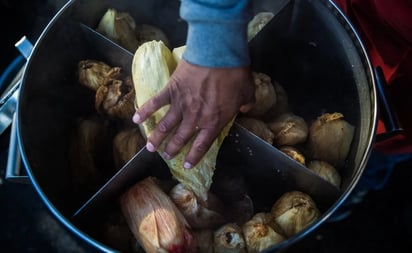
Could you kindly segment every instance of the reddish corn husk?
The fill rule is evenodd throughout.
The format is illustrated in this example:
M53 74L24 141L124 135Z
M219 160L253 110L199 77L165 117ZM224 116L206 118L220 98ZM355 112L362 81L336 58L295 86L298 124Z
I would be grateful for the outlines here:
M179 253L194 252L194 246L193 237L190 231L190 228L186 220L168 196L159 187L156 182L156 178L148 177L131 187L127 192L122 195L120 200L122 212L130 229L136 238L147 253Z

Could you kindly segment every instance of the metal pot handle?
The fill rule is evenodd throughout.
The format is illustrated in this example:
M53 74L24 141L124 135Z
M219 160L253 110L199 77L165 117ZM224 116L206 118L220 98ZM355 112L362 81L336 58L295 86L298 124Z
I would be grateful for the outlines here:
M30 181L28 176L21 174L21 157L17 135L16 111L15 111L20 89L21 78L13 86L10 90L8 94L11 94L5 98L6 100L1 109L1 115L5 117L2 120L1 133L11 124L10 138L7 165L5 175L5 179L9 181L21 183L29 183ZM29 58L33 48L33 44L24 36L14 45L27 60Z
M378 134L376 137L377 142L385 140L403 132L403 128L402 128L398 118L389 93L387 87L387 83L384 77L382 69L379 66L374 68L374 70L376 81L378 99L380 103L380 108L379 106L380 114L381 118L386 128L386 132Z
M25 183L29 183L30 181L28 177L29 176L21 175L21 156L18 144L17 131L17 124L15 119L16 115L16 113L14 113L11 128L10 137L9 150L6 170L5 177L5 179L12 182Z

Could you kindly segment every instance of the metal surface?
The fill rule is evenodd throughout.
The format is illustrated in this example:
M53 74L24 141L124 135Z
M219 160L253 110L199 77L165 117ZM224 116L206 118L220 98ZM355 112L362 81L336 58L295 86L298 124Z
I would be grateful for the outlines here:
M145 174L147 175L147 169L156 164L159 159L157 153L151 153L146 150L146 148L143 148L126 164L112 177L89 199L74 213L73 217L79 216L87 212L87 211L95 209L111 201L140 179L142 179ZM79 25L88 44L93 45L98 52L105 55L109 59L116 59L119 65L120 66L124 66L124 71L130 73L133 58L133 54L89 27L81 23Z
M232 130L231 137L236 136L234 140L229 137L222 149L229 151L238 150L238 153L232 152L233 153L225 152L225 156L221 156L221 163L228 163L234 157L241 157L246 159L239 159L242 165L246 165L253 168L253 173L259 175L275 175L270 178L273 183L278 186L278 192L282 192L289 186L293 185L295 189L299 189L310 194L316 199L324 204L331 205L338 199L341 193L338 189L316 175L278 150L240 127L235 126ZM142 166L150 166L154 159L144 159L151 156L145 149L140 152L101 188L78 210L74 213L75 217L87 209L94 206L96 202L107 203L107 201L112 200L113 196L117 196L139 178L142 178ZM99 52L104 52L109 58L118 60L122 66L131 66L133 54L118 45L84 24L80 24L81 29L83 30L89 43L97 48ZM259 37L266 37L258 34L254 40L259 40ZM270 23L266 26L276 25L276 23ZM270 31L270 26L263 31ZM254 155L248 155L251 151ZM238 166L236 163L231 166Z
M264 196L271 195L277 195L282 192L294 190L299 190L307 193L315 199L317 204L324 207L329 207L338 200L341 194L340 190L285 154L278 149L269 144L239 125L235 123L229 134L225 140L220 150L218 162L218 166L231 167L239 168L246 176L249 182L253 182L252 185L263 185L258 191L265 192ZM267 185L271 185L270 189L267 189Z
M33 49L33 44L28 40L26 36L24 36L17 42L16 42L15 46L24 57L24 58L28 59L29 58L31 53Z
M1 98L0 105L0 135L11 125L13 120L13 116L16 110L18 97L19 97L19 93L20 79L19 81L15 83L11 89Z
M28 176L23 174L21 163L21 156L18 145L17 134L17 124L15 120L16 114L13 115L11 130L10 135L10 141L9 145L7 165L5 175L5 179L9 181L21 183L30 183L30 180Z
M15 112L17 107L17 100L19 96L19 87L20 89L22 70L16 74L16 76L8 86L5 92L2 96L0 102L0 135L11 125L13 118ZM15 46L26 60L29 58L32 50L33 50L33 46L31 42L24 36L15 44Z
M13 80L6 89L5 93L2 97L0 103L0 136L11 124L12 126L10 136L9 151L5 176L6 180L21 183L29 183L30 181L29 176L21 174L21 156L18 144L17 135L17 124L15 120L17 107L22 75L25 63L22 62L23 66L16 65L16 67L20 68ZM15 46L26 60L30 57L33 47L32 43L24 36L15 44Z
M101 55L105 55L106 58L111 59L116 59L116 64L123 67L125 72L132 73L130 68L132 64L133 57L133 53L125 49L119 45L115 43L106 37L97 32L93 29L86 25L82 23L78 24L84 35L86 40L89 45L93 45L97 51Z
M332 2L296 0L287 2L280 11L271 0L256 1L253 12L270 11L278 14L271 20L271 25L250 42L252 65L254 70L266 73L282 84L289 96L293 111L308 120L325 111L341 111L349 122L353 123L356 130L350 153L342 173L343 182L339 198L335 201L319 192L319 188L310 189L310 185L305 182L306 175L316 181L304 172L297 172L299 167L287 168L291 164L284 159L282 167L273 166L281 155L277 153L271 158L262 154L273 151L251 137L251 144L245 141L241 150L230 154L224 160L218 159L219 165L238 164L251 182L254 196L268 197L270 193L264 190L269 188L276 196L290 189L298 188L313 192L322 206L323 216L302 232L282 243L283 247L296 242L324 222L344 201L358 182L369 156L376 126L376 94L373 73L365 51L353 28ZM82 24L92 29L96 26L100 18L110 6L123 11L129 11L138 23L153 24L165 31L173 47L183 46L187 26L178 16L179 1L159 0L142 1L78 0L70 2L53 18L37 42L26 67L22 82L17 111L18 137L23 161L28 174L36 190L54 215L71 231L90 244L103 251L113 251L99 236L101 221L106 219L104 211L96 221L89 215L90 229L72 220L72 215L84 202L85 193L81 196L74 194L67 154L68 144L77 118L87 115L95 111L93 98L81 91L74 73L78 62L83 59L98 59L116 67L126 63L121 58L113 57L109 50L103 50L92 41L99 35L86 32ZM250 151L264 164L260 166L240 164ZM130 65L121 66L128 70ZM115 46L113 50L123 50ZM248 150L249 144L255 148ZM229 137L227 141L236 140Z
M379 100L381 118L384 124L386 132L378 134L376 138L377 142L386 140L395 136L402 134L404 130L401 125L395 109L393 106L392 99L388 90L388 85L383 74L383 70L379 67L374 68L374 69Z
M158 164L161 159L157 152L150 152L145 148L143 148L129 161L110 179L89 199L73 214L73 217L80 216L86 214L91 210L96 209L100 206L110 203L110 201L115 202L114 199L122 194L126 190L138 181L148 174L149 169L155 165Z

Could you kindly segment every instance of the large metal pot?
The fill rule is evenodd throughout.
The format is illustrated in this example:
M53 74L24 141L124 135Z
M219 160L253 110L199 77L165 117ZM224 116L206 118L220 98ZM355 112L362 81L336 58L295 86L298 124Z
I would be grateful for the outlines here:
M78 117L94 110L93 104L79 87L75 74L78 62L83 59L99 58L113 65L122 64L121 60L111 56L109 52L98 51L85 37L79 27L80 22L94 29L105 11L110 7L129 12L137 22L156 25L166 33L173 47L181 46L185 43L186 25L178 16L179 0L161 0L121 1L107 0L74 0L68 2L55 16L37 41L26 66L22 81L17 113L17 133L23 162L32 183L37 191L52 213L71 231L92 246L104 251L116 250L103 239L97 230L107 214L103 208L99 217L91 217L85 224L72 219L72 214L83 202L89 193L86 193L81 197L73 192L69 169L67 151L72 130ZM340 198L332 205L325 208L322 217L308 228L280 245L277 249L286 247L298 241L327 220L349 195L358 182L369 156L374 137L377 113L377 107L374 72L359 38L351 25L334 4L328 1L312 0L278 1L260 0L254 2L254 12L270 11L276 14L275 19L276 24L265 39L260 41L260 46L251 49L254 68L268 74L282 84L290 95L295 112L308 118L314 118L322 111L340 111L357 128L348 160L342 175L343 184ZM264 181L265 175L255 175Z

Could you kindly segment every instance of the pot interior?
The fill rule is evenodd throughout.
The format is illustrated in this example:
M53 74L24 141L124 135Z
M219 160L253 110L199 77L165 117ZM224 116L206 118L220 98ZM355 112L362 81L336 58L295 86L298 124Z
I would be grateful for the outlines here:
M116 242L109 241L102 231L106 221L116 219L119 210L110 205L99 210L97 214L82 220L72 220L71 215L102 185L115 173L112 157L106 156L100 163L102 177L87 188L76 189L70 167L72 163L68 148L78 119L95 114L94 95L79 86L76 74L78 62L85 59L97 59L114 66L121 66L126 73L130 73L130 62L125 61L95 47L81 28L80 23L95 29L100 19L108 8L129 12L136 22L154 25L166 32L172 48L184 45L187 26L179 17L179 1L162 0L128 1L117 1L80 0L69 2L56 16L45 30L37 43L24 73L18 108L18 131L24 164L36 188L43 196L48 206L58 212L58 218L67 220L72 229L81 231L87 237L113 248L117 247ZM342 195L333 206L321 207L325 218L340 205L356 184L362 172L369 154L375 126L376 106L373 78L368 60L360 43L348 24L335 7L326 1L276 1L263 0L254 2L254 12L270 11L276 14L271 26L261 31L264 36L250 42L252 69L265 73L282 85L288 93L292 111L309 121L324 112L342 111L346 120L355 126L355 135L347 161L342 171ZM264 206L273 201L284 192L295 187L291 185L286 189L267 190L271 183L266 174L246 173L247 169L241 169L248 177L253 186L255 196L260 196ZM170 177L165 165L160 164L150 175ZM105 152L111 153L111 139L116 132L110 127ZM296 239L289 239L285 244L292 243ZM324 219L313 225L319 225Z

